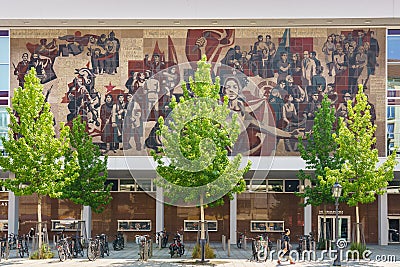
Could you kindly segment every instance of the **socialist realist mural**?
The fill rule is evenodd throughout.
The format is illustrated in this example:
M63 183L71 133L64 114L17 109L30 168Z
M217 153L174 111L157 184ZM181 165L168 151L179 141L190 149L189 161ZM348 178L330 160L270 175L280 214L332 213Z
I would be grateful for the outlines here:
M150 150L158 151L162 143L156 134L158 116L167 117L170 111L168 104L174 95L178 100L183 95L181 84L187 82L196 69L196 63L204 54L212 65L212 78L219 76L221 80L220 99L226 95L232 112L237 113L241 121L241 135L231 152L254 156L285 155L298 155L298 137L311 131L314 118L324 96L328 97L337 117L347 118L347 101L355 99L358 84L363 84L371 106L372 121L379 126L377 133L379 154L384 156L385 108L385 29L351 28L311 28L201 29L179 29L36 29L11 30L11 88L23 87L25 73L34 67L44 87L43 93L51 106L58 129L61 122L71 125L73 119L79 115L87 122L87 131L105 155L148 155Z

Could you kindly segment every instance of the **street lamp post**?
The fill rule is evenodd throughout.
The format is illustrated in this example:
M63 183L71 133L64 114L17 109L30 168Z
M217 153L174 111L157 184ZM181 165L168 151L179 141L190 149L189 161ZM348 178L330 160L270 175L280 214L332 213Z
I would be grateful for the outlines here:
M338 235L339 229L339 221L338 214L339 198L341 195L342 190L342 186L336 181L332 188L332 194L335 199L335 210L336 214L335 227L336 250L337 256L336 256L334 261L333 266L341 266L340 255L340 249L338 245L339 233Z

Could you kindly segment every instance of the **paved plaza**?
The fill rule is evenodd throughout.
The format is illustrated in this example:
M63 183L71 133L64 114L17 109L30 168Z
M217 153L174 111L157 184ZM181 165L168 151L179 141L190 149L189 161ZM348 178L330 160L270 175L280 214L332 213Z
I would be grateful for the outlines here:
M235 267L244 266L279 266L275 255L272 261L268 259L264 262L257 262L249 260L251 257L251 247L248 245L247 249L239 249L235 246L231 245L230 256L228 256L228 251L223 249L221 243L212 243L211 245L216 253L216 258L204 263L199 262L191 258L191 253L194 243L185 243L186 252L181 258L171 258L168 252L168 248L159 249L154 246L153 255L149 260L145 262L138 260L138 245L134 243L128 243L124 249L120 251L115 251L111 249L110 255L92 262L86 258L86 250L84 257L70 259L60 263L55 250L55 257L51 259L41 260L32 260L25 258L18 258L16 250L12 250L10 254L10 259L6 260L1 260L0 266L19 266L23 267L48 266L56 267L61 266L75 267L94 266L111 266L115 267L130 266L226 266L231 266ZM372 253L370 257L372 261L363 260L359 262L349 261L343 260L341 266L400 266L400 245L379 246L375 245L366 246ZM283 261L280 266L332 266L333 261L326 257L322 261L318 259L321 254L321 250L316 253L317 259L310 261L297 261L295 265L290 265L288 261Z

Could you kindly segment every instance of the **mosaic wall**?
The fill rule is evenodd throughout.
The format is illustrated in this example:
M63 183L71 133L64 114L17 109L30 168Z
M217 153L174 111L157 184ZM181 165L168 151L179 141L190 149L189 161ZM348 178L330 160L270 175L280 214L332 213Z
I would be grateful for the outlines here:
M87 122L87 131L104 154L115 155L147 155L151 149L157 150L161 143L155 134L158 116L168 116L168 103L173 95L179 99L182 95L181 83L193 74L197 62L204 53L212 64L212 74L221 78L221 97L226 94L229 100L229 107L241 117L246 119L236 147L238 152L248 155L297 155L297 137L311 130L316 110L320 107L323 96L327 95L336 111L336 116L347 117L347 100L354 99L359 82L364 84L373 112L372 120L378 125L377 144L381 156L385 156L385 34L385 29L296 28L292 29L258 28L254 29L42 29L11 30L11 89L24 85L24 74L33 66L44 87L44 92L56 119L56 128L63 122L70 124L79 113Z

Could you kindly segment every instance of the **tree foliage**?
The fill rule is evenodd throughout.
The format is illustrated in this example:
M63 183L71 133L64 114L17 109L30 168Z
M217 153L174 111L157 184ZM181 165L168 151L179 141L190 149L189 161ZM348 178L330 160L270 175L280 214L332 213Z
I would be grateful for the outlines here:
M163 154L153 154L154 158L158 162L157 173L161 176L156 183L164 188L164 194L174 203L182 199L184 203L199 203L199 197L205 203L222 204L225 194L232 198L232 193L239 193L245 190L244 174L249 170L250 163L240 170L241 155L236 155L231 161L228 156L228 150L233 147L239 133L239 124L236 114L231 115L227 103L227 99L221 102L219 95L220 86L218 76L213 84L210 73L210 65L205 61L207 57L203 56L198 65L194 78L190 77L189 86L183 85L184 96L178 104L174 97L170 104L171 111L167 119L159 118L160 129L158 133L163 139Z
M326 168L332 169L336 169L340 167L341 162L340 158L336 155L337 144L336 144L332 134L336 131L334 127L336 120L335 114L330 102L326 95L322 101L321 108L315 113L314 124L312 130L312 134L308 133L306 136L305 140L301 137L299 137L299 149L301 157L306 163L306 168L314 170L314 175L312 175L300 170L297 176L303 183L308 180L310 183L304 187L304 191L300 193L295 194L306 199L305 205L318 206L322 204L333 203L334 199L331 192L333 183L327 181ZM306 145L304 146L302 141L306 141Z
M99 147L92 142L92 137L85 131L86 127L86 123L82 121L80 115L73 120L70 136L70 147L67 152L65 157L66 161L75 161L75 154L77 154L79 169L79 176L64 188L63 197L69 199L75 203L91 207L93 211L99 213L103 211L105 207L112 199L110 192L112 185L110 184L105 187L105 182L107 178L107 165L108 155L101 159L101 153Z
M61 124L59 137L57 137L55 131L53 123L53 115L50 109L50 104L46 102L45 97L42 92L43 88L39 80L36 76L36 72L33 67L25 77L24 89L20 87L14 90L14 95L12 99L12 108L7 109L10 117L10 121L8 135L8 139L1 137L7 156L0 156L0 165L3 171L9 171L15 175L15 177L6 179L1 182L1 185L12 191L17 196L37 194L38 201L37 209L39 236L38 247L42 248L42 220L41 216L42 212L42 200L44 196L48 196L52 198L61 198L63 194L63 188L72 182L78 175L78 167L76 153L72 153L71 157L73 160L65 161L64 155L69 148L69 128ZM39 258L43 258L43 251L39 248L38 252Z
M393 170L397 163L395 153L389 155L385 162L378 166L378 151L375 147L376 141L375 133L376 127L371 120L370 108L371 108L363 91L363 86L361 85L356 96L356 101L353 106L350 100L347 105L348 109L348 117L346 122L342 117L339 123L339 129L338 133L333 135L335 141L338 145L337 153L344 161L339 169L327 169L328 182L331 183L338 181L343 187L342 194L349 206L358 206L359 203L365 204L375 201L377 193L379 195L384 193L389 181L393 179L394 175Z
M8 139L2 137L4 148L8 155L0 157L0 165L3 171L9 171L15 174L15 178L11 179L5 179L1 184L13 192L18 196L36 193L41 196L49 196L53 198L57 198L62 196L63 188L74 180L78 175L76 171L79 167L75 160L64 161L64 156L69 147L69 128L62 125L59 137L56 136L53 124L53 115L50 109L50 104L45 101L45 97L42 92L43 88L39 80L36 76L36 71L32 68L25 77L25 88L16 88L12 100L12 108L7 109L10 117L10 121L8 135ZM76 154L72 153L71 158L76 159Z

